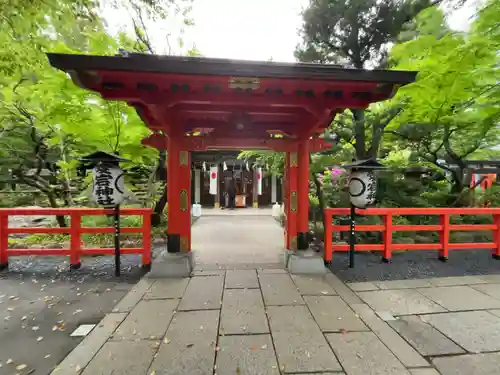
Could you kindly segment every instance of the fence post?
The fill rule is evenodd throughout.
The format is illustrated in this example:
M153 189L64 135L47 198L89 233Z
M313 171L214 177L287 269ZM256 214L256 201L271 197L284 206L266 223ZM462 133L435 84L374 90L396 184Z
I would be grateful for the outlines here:
M449 228L450 224L450 217L446 214L441 214L440 217L440 224L442 227L440 234L440 238L441 250L439 250L439 254L438 259L443 262L445 262L448 260L449 252L449 248L450 232Z
M81 267L80 255L82 246L81 243L81 219L82 217L80 212L75 212L70 215L70 270L75 270Z
M151 271L151 212L147 212L142 215L143 220L142 229L143 229L142 234L142 246L143 250L142 257L142 268L146 271Z
M495 259L500 260L500 215L494 215L493 218L493 222L496 227L496 228L493 233L493 239L495 246L495 247L492 252L492 257Z
M331 215L324 209L324 262L325 266L331 265L333 256L332 241L332 219L333 215Z
M0 271L8 268L8 256L7 252L8 248L8 214L0 213Z
M392 214L386 214L384 217L384 224L385 228L384 235L384 248L382 261L385 263L391 263L392 255L392 228L393 220Z

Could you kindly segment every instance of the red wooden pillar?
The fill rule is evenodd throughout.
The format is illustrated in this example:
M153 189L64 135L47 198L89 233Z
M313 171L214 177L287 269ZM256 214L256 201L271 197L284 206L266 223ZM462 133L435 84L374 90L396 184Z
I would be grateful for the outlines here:
M176 253L182 251L190 251L190 233L191 229L190 214L190 210L191 170L189 152L180 150L179 146L180 142L173 134L168 140L168 231L167 244L168 252Z
M309 177L310 173L309 158L309 140L304 140L299 144L298 159L298 207L297 230L297 249L302 250L308 249L309 245L308 241L309 223Z
M191 251L191 175L192 177L191 168L190 152L184 150L179 152L179 186L180 212L179 217L180 221L179 225L180 239L180 248L182 252L187 252Z
M285 156L286 162L285 161L286 169L285 193L286 207L285 205L286 222L285 226L286 236L286 248L290 250L297 250L297 223L298 201L298 193L297 189L298 179L298 169L297 152L287 152Z

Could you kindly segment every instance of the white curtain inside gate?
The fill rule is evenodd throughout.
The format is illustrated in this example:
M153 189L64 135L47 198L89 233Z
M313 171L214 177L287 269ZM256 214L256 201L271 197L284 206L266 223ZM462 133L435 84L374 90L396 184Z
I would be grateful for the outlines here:
M217 195L217 191L218 171L218 167L216 166L210 168L210 186L209 193L212 195Z
M257 169L257 191L258 195L262 195L262 177L263 179L262 173L262 169L263 168L259 167Z

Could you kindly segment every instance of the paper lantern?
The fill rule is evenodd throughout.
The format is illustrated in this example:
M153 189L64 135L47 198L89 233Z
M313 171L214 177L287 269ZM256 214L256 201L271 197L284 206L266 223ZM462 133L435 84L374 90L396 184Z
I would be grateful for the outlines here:
M352 171L349 181L349 193L351 202L355 207L360 208L365 208L375 203L376 197L377 186L377 182L376 177L373 171Z

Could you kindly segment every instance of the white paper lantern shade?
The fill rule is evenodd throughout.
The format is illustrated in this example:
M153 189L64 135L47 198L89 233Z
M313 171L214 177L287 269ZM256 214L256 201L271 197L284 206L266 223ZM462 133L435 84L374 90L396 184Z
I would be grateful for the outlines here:
M93 178L93 186L92 193L93 201L105 207L113 207L123 202L124 198L125 185L124 182L124 171L119 167L102 165L102 164L93 168L92 172Z
M349 182L349 193L351 202L355 207L360 208L365 208L375 203L376 197L377 181L374 173L370 171L353 171L351 175Z

